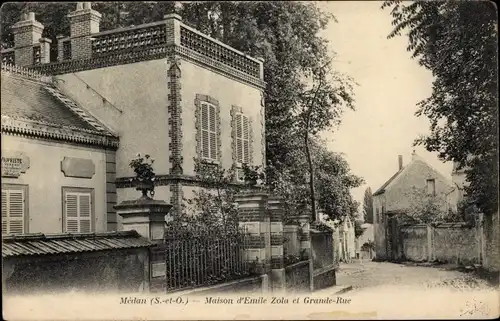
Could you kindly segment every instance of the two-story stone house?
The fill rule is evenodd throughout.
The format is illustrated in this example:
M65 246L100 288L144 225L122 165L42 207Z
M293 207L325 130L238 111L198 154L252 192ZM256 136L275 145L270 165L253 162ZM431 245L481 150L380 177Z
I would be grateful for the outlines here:
M411 161L404 167L401 154L398 158L398 171L377 190L373 194L373 205L374 233L376 257L379 259L389 259L394 258L398 252L398 245L396 220L391 219L394 215L405 214L414 201L411 198L415 188L421 190L426 190L429 195L443 196L435 199L442 199L442 208L444 212L449 206L446 201L446 195L450 193L453 189L452 182L438 171L433 168L414 152L413 152Z
M106 147L102 152L84 149L69 153L74 147L67 144L57 151L40 140L23 141L10 129L7 118L2 118L2 151L13 150L21 154L29 153L31 167L25 174L7 179L9 184L25 185L25 217L48 215L64 217L59 195L62 187L68 184L60 180L64 157L92 158L96 169L91 179L95 183L91 213L95 217L104 217L105 223L98 229L119 230L120 219L113 208L116 203L137 197L138 193L131 182L133 172L128 163L139 153L151 155L155 160L154 168L157 175L155 198L164 200L178 207L184 197L189 199L200 185L196 177L194 162L195 158L227 168L244 164L265 165L264 99L263 61L246 55L184 24L177 14L166 15L162 21L132 27L103 31L99 30L100 14L91 8L90 3L77 3L75 11L69 14L71 34L67 37L61 36L57 44L59 54L57 62L50 62L48 56L51 42L40 37L44 26L36 20L34 14L29 14L14 26L15 48L2 51L2 60L39 73L46 83L42 84L39 80L17 84L16 101L8 100L4 94L4 74L2 74L2 116L7 105L11 118L21 108L26 95L36 90L54 99L43 108L56 108L60 103L75 115L64 120L64 126L85 127L81 130L99 131L81 119L91 119L103 129L102 135L116 141L112 155L107 157ZM62 224L39 218L23 232L60 232ZM69 166L81 168L85 162L71 160ZM5 91L10 91L13 76L6 76L8 81ZM84 181L72 184L87 188Z

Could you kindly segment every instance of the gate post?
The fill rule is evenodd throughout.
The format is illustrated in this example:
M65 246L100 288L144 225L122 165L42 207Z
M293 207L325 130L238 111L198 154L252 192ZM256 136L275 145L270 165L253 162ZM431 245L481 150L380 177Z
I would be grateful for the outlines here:
M114 206L118 215L123 217L122 226L123 230L135 230L143 237L160 244L164 242L165 228L165 217L173 206L161 200L155 200L147 196L143 196L135 200L128 200ZM147 292L151 290L165 290L166 266L164 251L149 249L144 265L144 277L142 291Z
M268 194L263 192L237 194L234 201L238 203L239 217L239 226L245 229L247 240L243 255L244 260L249 264L255 264L256 272L262 275L266 274L269 275L271 271L271 231L270 218L267 209ZM266 284L267 282L263 282L263 292L267 291Z
M284 255L283 242L284 244L283 231L283 202L281 198L273 197L268 199L268 210L270 214L271 227L270 231L271 255L271 273L272 281L271 285L273 291L281 291L285 290L285 282Z

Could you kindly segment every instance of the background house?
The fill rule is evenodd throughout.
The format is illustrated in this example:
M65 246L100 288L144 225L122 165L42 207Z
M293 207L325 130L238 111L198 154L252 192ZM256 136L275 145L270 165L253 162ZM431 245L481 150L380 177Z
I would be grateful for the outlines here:
M389 220L391 216L399 214L405 214L415 200L413 199L415 190L425 190L427 194L435 196L442 199L440 206L444 212L449 206L446 201L446 195L453 189L452 182L428 164L414 152L412 155L412 159L408 165L404 166L402 156L398 156L398 171L373 194L373 206L375 249L378 259L385 259L390 258L393 253L398 252L394 247L398 245L392 240L396 235L395 228Z
M116 195L114 187L114 168L115 152L118 146L118 139L116 135L82 108L57 90L49 79L21 67L2 65L1 78L2 185L2 234L82 232L83 233L107 231L108 207L116 202Z

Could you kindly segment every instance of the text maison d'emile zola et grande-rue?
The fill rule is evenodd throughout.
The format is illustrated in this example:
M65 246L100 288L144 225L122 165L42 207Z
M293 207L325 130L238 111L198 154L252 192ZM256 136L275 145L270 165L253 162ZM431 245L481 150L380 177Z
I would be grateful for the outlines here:
M290 304L288 303L297 304L301 303L306 304L351 304L351 299L338 296L334 298L333 297L313 298L308 296L304 297L287 298L285 297L273 297L267 298L262 296L258 297L252 297L248 296L235 298L229 298L208 296L210 297L205 297L204 304ZM147 304L148 300L144 298L130 297L122 297L119 304ZM159 298L156 298L156 303L187 303L187 300L180 299L182 300L163 300Z

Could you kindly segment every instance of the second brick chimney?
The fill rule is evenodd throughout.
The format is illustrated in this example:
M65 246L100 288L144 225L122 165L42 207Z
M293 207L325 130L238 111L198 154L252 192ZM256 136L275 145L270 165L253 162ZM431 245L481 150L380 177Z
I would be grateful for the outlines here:
M398 155L398 160L399 166L398 170L401 170L403 167L403 157L402 155Z
M36 21L34 12L30 12L22 16L21 21L19 21L12 26L14 37L15 64L21 66L28 66L34 64L34 46L39 43L39 41L42 37L42 33L45 27L40 22Z
M99 26L102 15L91 8L91 2L77 2L76 10L68 14L70 21L71 52L71 59L83 59L90 58L92 54L91 34L100 32Z

